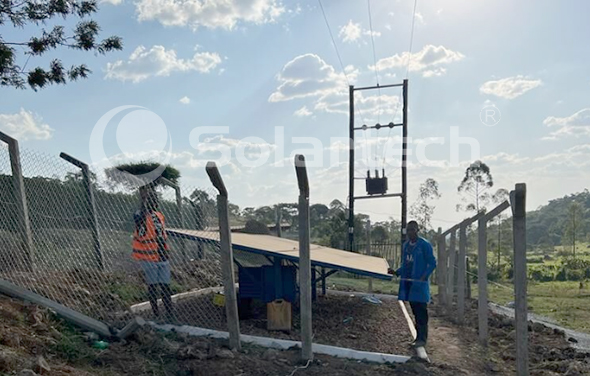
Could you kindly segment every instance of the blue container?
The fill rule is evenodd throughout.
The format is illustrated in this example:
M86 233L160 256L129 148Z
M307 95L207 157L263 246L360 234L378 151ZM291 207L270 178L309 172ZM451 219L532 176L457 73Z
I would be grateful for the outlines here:
M268 303L278 299L283 299L292 303L296 301L297 297L297 285L296 281L297 275L297 268L293 266L288 266L274 265L272 266L266 266L250 268L239 268L239 292L240 298L251 298L263 301L264 303Z

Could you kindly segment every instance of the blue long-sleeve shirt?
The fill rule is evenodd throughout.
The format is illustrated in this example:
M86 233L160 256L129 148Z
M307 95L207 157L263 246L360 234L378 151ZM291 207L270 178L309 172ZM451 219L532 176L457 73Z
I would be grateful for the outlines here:
M402 252L401 267L396 271L401 278L399 287L398 300L407 301L428 303L431 297L429 283L428 279L436 267L436 261L431 244L425 239L419 237L416 241L416 243L412 245L409 240L404 243Z

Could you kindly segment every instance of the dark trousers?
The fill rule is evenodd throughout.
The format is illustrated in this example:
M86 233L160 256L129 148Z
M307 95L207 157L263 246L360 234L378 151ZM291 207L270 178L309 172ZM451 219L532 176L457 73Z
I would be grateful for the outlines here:
M415 302L410 302L411 309L415 318L417 334L416 341L422 341L426 342L428 337L428 310L427 303Z

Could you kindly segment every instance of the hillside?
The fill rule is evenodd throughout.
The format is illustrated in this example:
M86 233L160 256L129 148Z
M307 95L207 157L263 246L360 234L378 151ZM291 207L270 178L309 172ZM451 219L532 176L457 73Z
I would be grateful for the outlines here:
M565 196L561 198L550 200L548 204L540 207L536 210L527 213L527 235L529 244L538 246L545 245L551 246L562 245L566 239L562 239L565 233L570 217L568 213L573 202L579 203L581 207L581 217L577 225L579 233L577 236L578 240L586 241L590 233L590 193L587 189L582 192Z

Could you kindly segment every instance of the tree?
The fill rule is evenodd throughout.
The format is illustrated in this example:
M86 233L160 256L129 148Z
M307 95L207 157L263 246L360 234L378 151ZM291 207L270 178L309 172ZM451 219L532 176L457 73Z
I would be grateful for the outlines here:
M433 178L428 178L420 185L418 198L410 208L410 216L419 223L421 228L426 229L431 227L431 219L434 212L435 206L432 205L432 201L440 198L441 196L438 189L438 184Z
M572 254L575 259L576 255L576 243L580 237L583 226L583 209L581 205L576 201L572 201L568 208L568 217L566 226L564 232L564 236L565 240L564 245L567 244L571 245L572 249Z
M195 217L196 225L196 230L204 230L208 226L209 222L208 218L215 217L217 213L216 210L217 208L215 200L205 191L199 189L195 189L191 194L188 199L184 198L193 208Z
M65 84L67 80L73 81L79 78L86 78L91 72L89 68L83 64L66 69L60 59L53 59L49 64L49 69L38 67L27 70L28 61L33 57L39 57L55 49L62 47L83 51L91 51L101 54L122 49L122 39L117 36L111 36L99 42L98 37L100 28L97 22L86 18L97 12L97 0L25 0L21 1L9 0L0 0L0 26L9 23L14 27L20 29L30 26L53 24L55 18L79 18L80 20L69 36L64 26L54 25L51 30L42 29L39 35L33 36L27 41L6 41L0 34L0 86L7 86L24 89L27 83L34 91L50 84ZM17 62L18 58L25 60L22 66ZM21 48L23 56L17 56Z
M130 189L134 189L139 185L149 185L153 187L163 186L163 182L158 178L162 177L176 184L181 176L180 171L170 165L163 166L157 162L138 162L122 164L109 168L105 169L105 174L109 180L112 186L122 185ZM154 172L158 172L158 169L162 169L159 176L153 176Z
M475 211L476 213L484 209L492 197L486 191L494 185L490 169L486 164L479 160L474 162L466 169L464 178L463 179L458 187L458 193L463 194L462 201L468 204L464 207L457 205L457 210Z

